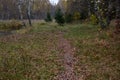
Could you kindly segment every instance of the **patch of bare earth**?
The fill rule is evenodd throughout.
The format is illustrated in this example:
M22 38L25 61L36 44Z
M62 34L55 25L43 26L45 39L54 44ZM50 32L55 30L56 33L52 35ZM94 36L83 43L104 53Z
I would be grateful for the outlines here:
M62 60L63 64L62 62L64 69L59 75L58 75L56 80L81 80L83 79L78 79L77 75L75 74L74 69L75 63L76 61L74 57L75 48L71 46L70 42L66 39L63 37L63 33L61 32L59 32L58 35L59 42L58 45L59 50L61 50L60 53L61 58L62 56Z

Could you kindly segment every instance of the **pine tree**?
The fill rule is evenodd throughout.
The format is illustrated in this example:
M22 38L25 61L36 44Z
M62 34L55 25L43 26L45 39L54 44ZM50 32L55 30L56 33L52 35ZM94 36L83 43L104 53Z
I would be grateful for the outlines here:
M59 7L56 11L55 15L55 19L56 21L59 25L63 25L65 22L64 15Z
M52 21L52 19L50 13L51 12L47 12L47 15L45 21L48 22Z
M66 13L65 16L65 22L67 23L71 23L73 20L72 16L73 18L72 14Z

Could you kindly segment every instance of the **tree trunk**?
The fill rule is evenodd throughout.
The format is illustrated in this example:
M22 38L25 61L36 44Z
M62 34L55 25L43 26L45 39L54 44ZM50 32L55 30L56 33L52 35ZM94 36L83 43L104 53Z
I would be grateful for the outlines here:
M88 15L90 18L91 14L91 1L89 0L87 0L88 6Z
M120 0L116 0L116 32L119 33L120 33Z
M19 0L18 3L18 7L20 18L20 20L23 20L23 18L21 6L21 0Z
M107 27L106 26L103 20L103 18L101 14L101 12L99 8L100 8L99 4L100 3L96 1L98 0L94 0L95 6L95 14L98 19L100 27L103 29Z
M22 21L23 25L24 26L25 26L25 22L23 20L22 7L21 8L22 1L20 0L18 0L18 7L20 20Z
M120 0L116 0L116 19L120 19Z
M108 27L111 21L111 15L110 15L112 7L112 1L110 0L108 6L108 10L107 14L106 21L107 24L106 24Z
M27 8L27 15L30 27L31 25L32 27L31 18L31 1L29 0L27 0L27 5L28 3Z

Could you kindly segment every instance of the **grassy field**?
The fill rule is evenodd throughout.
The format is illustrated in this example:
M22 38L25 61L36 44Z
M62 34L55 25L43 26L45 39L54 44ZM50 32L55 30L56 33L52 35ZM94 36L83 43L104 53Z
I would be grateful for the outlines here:
M44 25L44 26L40 24L41 25L37 24L39 25L34 25L36 26L31 28L33 29L25 29L30 31L26 31L23 29L19 31L19 30L17 31L18 33L2 37L0 37L0 80L50 80L54 79L54 77L58 72L58 71L62 69L59 59L58 54L59 52L57 51L56 44L57 41L55 35L54 37L54 33L50 30L48 30L52 28L48 27L48 25Z
M118 34L113 34L113 29L106 30L104 31L100 31L100 29L95 26L90 25L86 24L81 25L81 24L79 25L74 25L70 27L68 32L67 33L66 37L70 40L72 45L76 47L76 54L74 56L77 60L76 67L75 65L76 74L79 76L83 76L83 79L86 80L119 80L120 78L120 35Z
M5 36L0 37L0 80L56 80L56 76L62 71L64 70L61 60L62 56L59 55L60 51L58 48L57 44L59 40L58 39L57 35L59 31L63 32L66 39L69 40L72 46L75 47L75 52L74 56L76 60L76 63L74 67L76 75L78 76L82 76L83 80L119 80L120 78L120 49L120 36L118 33L117 35L113 34L112 29L101 31L97 26L88 24L70 24L72 25L67 24L63 26L59 26L55 23L46 23L42 22L42 23L37 22L39 23L34 23L32 27L23 29L16 31L17 33Z

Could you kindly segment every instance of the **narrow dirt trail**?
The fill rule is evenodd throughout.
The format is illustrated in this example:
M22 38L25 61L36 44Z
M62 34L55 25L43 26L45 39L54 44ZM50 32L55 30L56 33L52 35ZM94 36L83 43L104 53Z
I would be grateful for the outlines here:
M60 51L61 49L61 51L60 55L64 58L62 59L64 70L62 73L57 76L57 80L80 80L82 79L78 79L76 75L75 74L74 70L75 60L73 54L74 56L75 49L71 46L69 41L63 37L63 33L61 32L59 32L58 35L59 40L58 47Z

